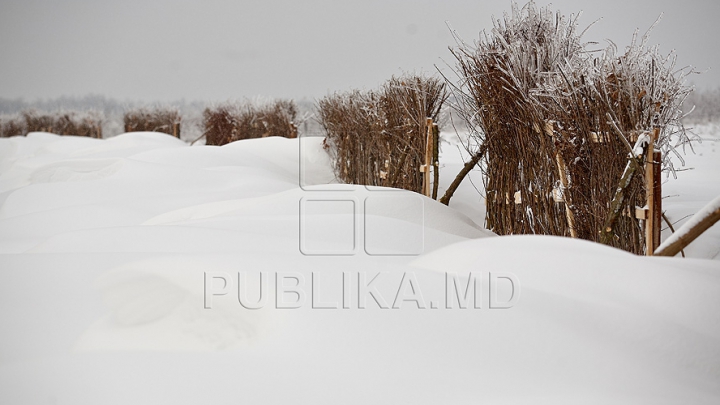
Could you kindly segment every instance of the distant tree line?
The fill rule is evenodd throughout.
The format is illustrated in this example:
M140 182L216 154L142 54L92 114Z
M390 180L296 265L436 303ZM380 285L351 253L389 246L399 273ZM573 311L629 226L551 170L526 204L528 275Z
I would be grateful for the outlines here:
M717 123L720 122L720 87L713 89L697 89L689 94L683 105L683 112L689 115L683 119L687 124L696 124L713 122Z

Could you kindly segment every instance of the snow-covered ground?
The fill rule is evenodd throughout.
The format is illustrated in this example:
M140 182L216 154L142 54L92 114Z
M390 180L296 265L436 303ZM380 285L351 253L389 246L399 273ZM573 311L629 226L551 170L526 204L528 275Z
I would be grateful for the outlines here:
M482 197L467 180L447 207L411 192L335 184L320 138L246 140L220 147L190 146L167 135L138 132L101 140L34 133L22 138L0 140L0 403L62 404L309 403L315 404L616 403L718 403L720 391L720 231L716 225L686 250L687 258L645 258L585 241L539 236L496 237L483 228ZM690 215L720 193L720 153L717 127L700 128L705 140L686 160L691 169L664 183L664 206L671 221ZM451 144L444 144L442 182L446 186L463 163L460 155ZM478 172L470 178L481 188Z

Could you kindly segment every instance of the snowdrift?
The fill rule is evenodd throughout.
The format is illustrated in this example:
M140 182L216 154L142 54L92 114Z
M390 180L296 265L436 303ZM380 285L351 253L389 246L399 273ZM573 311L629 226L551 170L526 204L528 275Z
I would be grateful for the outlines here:
M714 228L688 255L695 259L639 257L589 242L553 237L496 237L480 226L479 196L469 181L458 191L450 208L406 191L336 184L320 138L244 140L220 147L190 146L170 136L154 133L131 133L104 140L33 133L26 137L0 139L0 321L0 397L3 403L263 403L553 403L716 403L720 393L720 261L697 259L717 256ZM668 210L689 210L707 194L718 194L706 181L720 169L713 165L690 173L697 176ZM448 144L443 159L448 173L463 162ZM701 152L713 157L714 139Z

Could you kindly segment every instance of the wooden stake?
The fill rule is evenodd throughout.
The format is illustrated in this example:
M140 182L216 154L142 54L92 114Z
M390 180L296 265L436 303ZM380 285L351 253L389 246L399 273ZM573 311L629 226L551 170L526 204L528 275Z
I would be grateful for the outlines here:
M647 206L649 211L645 224L646 255L650 257L660 244L660 219L662 212L661 206L660 183L660 175L659 171L660 167L660 152L655 152L654 144L659 134L659 129L655 128L651 135L651 139L647 148L645 162L645 183Z
M654 142L650 141L647 149L645 161L645 180L646 202L646 206L649 212L646 220L645 221L645 231L646 253L647 256L652 256L655 248L654 243L654 203L653 180L654 174L652 158L654 149Z
M610 209L606 220L600 232L601 236L601 243L609 245L615 237L614 230L615 224L623 209L626 188L630 185L635 173L640 171L642 168L635 157L631 156L624 170L613 198L611 202Z
M439 128L437 124L433 123L432 127L433 143L432 141L433 152L432 156L433 168L433 175L432 198L437 200L437 197L439 185Z
M661 152L656 150L653 154L653 168L654 172L653 179L653 190L654 198L653 196L654 208L654 229L653 233L654 243L654 250L661 245L661 225L663 209L662 208L662 181L661 177L662 161Z
M421 168L423 172L423 194L426 196L431 197L430 179L430 168L432 164L432 159L433 155L432 151L433 137L433 121L431 118L427 118L426 125L427 125L426 138L426 146L424 164Z

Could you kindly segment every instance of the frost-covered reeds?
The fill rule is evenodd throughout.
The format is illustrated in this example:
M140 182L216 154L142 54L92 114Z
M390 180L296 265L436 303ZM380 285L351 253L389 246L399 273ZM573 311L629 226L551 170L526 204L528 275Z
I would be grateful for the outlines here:
M32 109L13 115L7 115L0 117L0 137L6 137L24 135L31 132L47 132L59 135L71 135L98 138L102 138L102 131L103 117L102 113L95 111L85 111L83 112L69 111L42 112Z
M170 107L142 107L129 110L124 113L123 118L124 128L125 132L140 132L144 131L151 132L162 132L180 138L180 127L182 119L178 109Z
M681 106L691 89L683 84L689 69L675 71L675 55L662 56L657 47L648 47L648 35L634 37L632 43L621 53L612 42L604 51L590 51L578 28L578 15L567 17L531 2L521 8L517 4L472 46L459 40L453 53L457 61L456 71L461 81L452 88L457 110L471 131L478 148L484 152L480 163L484 173L487 207L487 227L498 234L537 234L574 236L598 242L609 216L611 203L616 196L620 179L628 163L630 150L640 134L656 134L655 148L662 151L662 169L674 171L672 157L682 158L676 150L689 141L681 122ZM642 172L637 174L623 191L622 211L626 213L613 223L613 237L607 243L635 253L643 253L645 244L643 230L635 214L635 207L643 207L646 198Z
M272 102L258 103L245 102L241 103L226 103L207 108L203 111L203 129L207 145L223 145L237 140L275 136L290 138L296 138L298 134L298 129L296 124L297 108L293 101L285 100L277 100Z
M351 91L329 95L318 102L318 119L326 134L326 145L333 157L336 176L346 183L400 188L422 193L423 176L419 169L425 162L428 127L427 117L437 122L443 104L447 97L443 81L437 78L414 75L390 78L379 90L367 91Z
M0 116L0 138L15 136L22 136L27 134L26 126L24 119L20 115L16 114L4 114Z

